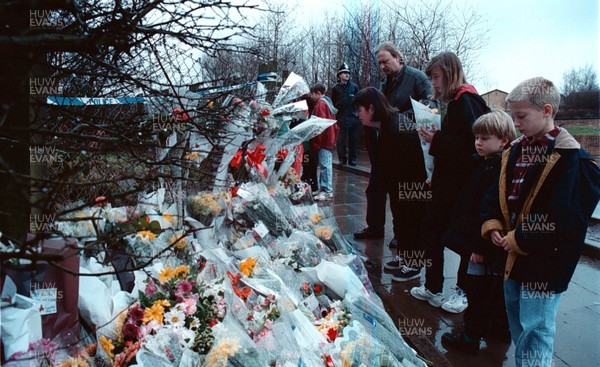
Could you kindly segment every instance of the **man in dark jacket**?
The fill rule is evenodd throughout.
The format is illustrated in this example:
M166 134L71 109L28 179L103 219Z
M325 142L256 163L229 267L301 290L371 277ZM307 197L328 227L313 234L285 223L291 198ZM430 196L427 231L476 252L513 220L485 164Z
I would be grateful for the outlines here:
M377 59L381 69L386 75L386 79L382 85L381 90L392 106L396 107L405 121L402 126L411 127L414 123L410 99L420 100L426 99L432 94L431 85L426 75L421 71L404 64L402 55L392 42L384 42L378 48ZM371 238L383 238L383 233L385 222L385 210L388 190L372 170L367 191L367 214L366 219L368 227L361 232L355 233L354 237L358 239ZM425 202L411 202L410 205L401 205L401 214L399 218L393 218L394 232L394 238L390 243L390 247L398 247L398 236L411 250L411 254L403 250L403 255L415 255L413 249L420 248L419 234L414 228L420 228L421 220L425 211ZM403 157L393 157L397 164L407 165L399 169L406 174L407 178L400 178L404 185L416 184L414 177L420 177L425 167L418 167L410 163L416 161L423 162L423 154L419 145L417 149L413 149ZM378 131L372 128L365 127L365 137L370 158L373 164L372 152L375 152L378 139ZM389 270L400 270L403 266L398 259L385 265ZM412 137L418 143L418 136L415 130L409 128L403 131L406 138Z
M356 166L356 152L358 141L358 130L360 123L356 115L356 111L352 104L354 96L360 88L350 80L350 73L347 64L343 63L338 70L337 75L339 82L333 87L331 99L338 112L336 116L338 125L340 129L337 142L337 153L340 164L344 165L347 163L351 166Z

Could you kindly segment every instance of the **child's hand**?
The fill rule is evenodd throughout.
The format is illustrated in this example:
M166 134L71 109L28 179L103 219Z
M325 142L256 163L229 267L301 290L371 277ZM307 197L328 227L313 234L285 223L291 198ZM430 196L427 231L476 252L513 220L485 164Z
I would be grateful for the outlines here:
M470 261L474 263L483 263L484 261L484 256L479 254L473 253L472 253L470 257Z
M426 179L425 183L430 187L431 187L431 179Z
M490 237L493 244L500 247L503 247L503 241L504 237L501 233L500 231L494 230L493 232L492 230Z
M431 129L431 131L428 130L421 126L417 127L417 129L419 136L426 142L430 144L432 140L434 135L437 130L436 126L432 124Z

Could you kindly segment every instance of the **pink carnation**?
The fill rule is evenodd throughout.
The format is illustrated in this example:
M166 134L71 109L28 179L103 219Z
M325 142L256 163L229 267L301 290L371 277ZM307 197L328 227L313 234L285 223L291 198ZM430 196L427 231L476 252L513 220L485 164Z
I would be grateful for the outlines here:
M185 299L184 298L183 303L185 306L184 310L184 314L188 316L194 315L197 311L197 301L194 299Z
M151 278L145 288L145 293L146 297L151 297L155 294L157 293L157 288L153 280Z

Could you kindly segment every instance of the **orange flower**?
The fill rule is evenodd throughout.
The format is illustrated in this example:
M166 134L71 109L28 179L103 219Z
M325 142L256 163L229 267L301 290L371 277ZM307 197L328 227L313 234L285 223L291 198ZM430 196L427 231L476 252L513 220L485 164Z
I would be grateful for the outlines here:
M185 265L181 265L175 269L175 276L181 278L185 278L189 272L190 269L189 266Z
M169 267L167 267L162 270L161 271L158 276L160 282L164 283L170 280L176 276L177 274L175 270Z
M136 235L140 236L144 240L153 240L157 238L156 234L150 231L138 231Z
M244 275L249 276L252 274L254 266L256 265L257 260L251 257L249 257L241 263L240 264L240 269L241 271Z
M163 324L164 316L164 308L157 300L151 307L144 310L144 312L143 323L146 324L153 320L157 321L157 323L162 325Z
M102 348L109 357L112 358L114 357L113 351L115 347L112 342L112 339L108 339L103 335L100 336L100 341Z

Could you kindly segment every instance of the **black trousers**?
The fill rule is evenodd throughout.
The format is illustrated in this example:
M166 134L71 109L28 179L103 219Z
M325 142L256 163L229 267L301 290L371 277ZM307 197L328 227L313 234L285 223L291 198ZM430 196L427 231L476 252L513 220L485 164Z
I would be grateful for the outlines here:
M317 170L318 166L318 152L310 149L306 152L305 150L302 164L303 166L303 173L301 179L311 185L311 189L314 193L314 191L318 190Z
M372 169L369 179L369 182L366 190L367 206L366 222L370 230L374 232L384 232L386 210L387 194L385 186L382 181Z
M337 139L336 146L338 158L341 162L356 162L357 156L356 151L358 144L359 123L349 123L345 122L339 123L338 121L338 126L340 127L339 134Z
M488 336L491 334L500 335L506 335L509 331L504 299L503 282L503 277L495 275L467 275L466 289L468 302L468 306L463 317L465 325L465 331L471 337L476 339Z
M452 205L447 205L434 201L427 209L422 223L421 232L421 238L425 251L427 263L425 287L434 294L442 292L444 279L443 273L444 265L444 251L445 245L442 240L444 234L448 228L450 223L452 210ZM461 259L457 276L457 285L464 290L466 286L466 275L470 254L460 253Z
M400 188L398 182L394 181L386 184L386 191L390 199L390 206L393 218L393 228L395 237L398 242L398 254L405 259L423 260L424 256L424 249L421 242L420 230L425 213L427 201L427 195L408 195ZM417 262L411 262L415 265L410 267L417 267L422 261ZM419 194L419 192L414 193Z

